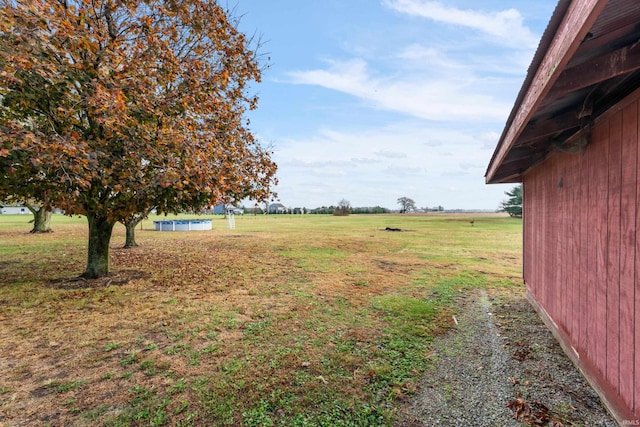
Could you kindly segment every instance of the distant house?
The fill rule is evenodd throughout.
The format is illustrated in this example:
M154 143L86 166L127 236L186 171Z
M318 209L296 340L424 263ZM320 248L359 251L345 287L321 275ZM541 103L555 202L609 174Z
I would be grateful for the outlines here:
M21 206L0 206L0 214L31 214L31 212L28 208Z
M236 207L232 205L219 204L219 205L214 206L213 210L213 214L222 215L232 213L230 214L238 215L242 215L245 211L241 208Z
M269 205L268 212L271 214L282 214L287 212L287 209L283 204L279 203L274 203Z
M523 275L528 297L569 356L592 384L621 425L640 425L640 45L640 2L636 0L560 0L541 42L487 170L487 183L523 183Z

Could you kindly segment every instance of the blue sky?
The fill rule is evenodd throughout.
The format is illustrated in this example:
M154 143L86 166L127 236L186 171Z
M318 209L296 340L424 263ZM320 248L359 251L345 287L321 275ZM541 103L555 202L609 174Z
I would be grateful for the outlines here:
M279 167L277 192L282 203L289 207L315 207L334 204L345 198L354 206L382 206L396 210L398 197L410 197L421 207L443 206L448 209L496 209L512 185L484 185L484 173L522 83L540 38L555 8L556 0L454 0L448 1L396 0L236 0L235 12L241 17L240 30L262 39L260 51L268 68L264 71L262 83L252 86L260 99L258 109L249 114L252 132L262 143L273 147L275 160Z

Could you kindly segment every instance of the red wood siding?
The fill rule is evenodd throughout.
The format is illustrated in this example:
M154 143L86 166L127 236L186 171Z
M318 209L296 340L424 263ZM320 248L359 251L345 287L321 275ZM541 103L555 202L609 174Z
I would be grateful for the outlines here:
M640 255L635 249L636 241L636 226L640 224L635 217L640 214L640 209L636 209L638 198L638 163L638 123L634 120L640 113L637 103L633 103L623 113L623 121L621 161L621 236L620 283L636 284L636 269L640 268L640 264L636 268L636 254ZM638 355L640 351L634 351L634 344L635 330L640 334L640 329L635 326L634 321L640 321L640 316L635 316L634 309L634 285L620 286L620 395L629 397L629 403L633 403L634 389L634 384L640 384L640 358L634 361L633 354ZM640 385L636 399L636 411L640 404ZM634 376L634 365L639 367L635 372L636 378ZM640 304L635 306L640 308Z
M623 409L626 414L640 420L640 262L640 239L638 231L640 224L640 151L639 146L640 96L634 95L597 121L592 131L590 144L584 153L555 153L524 175L524 277L529 293L553 322L566 347L572 348L581 367L607 393L607 399Z

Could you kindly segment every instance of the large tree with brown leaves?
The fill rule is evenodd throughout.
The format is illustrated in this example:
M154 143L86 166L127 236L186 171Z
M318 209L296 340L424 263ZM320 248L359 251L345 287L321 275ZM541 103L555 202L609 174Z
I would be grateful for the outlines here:
M44 187L50 203L70 213L87 215L89 226L88 259L84 277L95 278L109 274L109 240L115 222L154 207L163 213L199 208L233 198L250 197L259 200L266 198L275 180L276 167L268 151L255 141L244 119L245 110L256 106L257 99L248 95L248 83L260 80L260 64L250 41L238 29L235 19L214 1L200 0L0 0L0 179L17 193L27 192L37 197Z

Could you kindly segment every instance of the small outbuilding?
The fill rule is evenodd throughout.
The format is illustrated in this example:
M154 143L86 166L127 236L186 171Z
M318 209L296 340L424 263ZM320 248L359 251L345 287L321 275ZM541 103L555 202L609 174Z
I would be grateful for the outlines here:
M523 183L523 275L529 299L552 330L568 354L595 388L621 425L640 425L640 227L640 0L560 0L543 37L486 173L487 183Z

